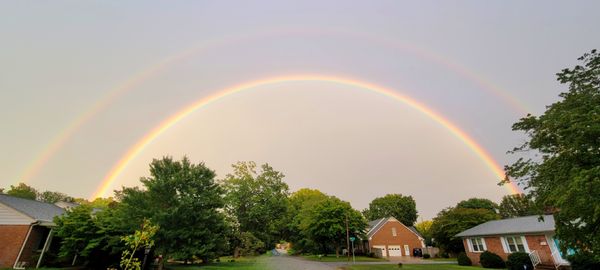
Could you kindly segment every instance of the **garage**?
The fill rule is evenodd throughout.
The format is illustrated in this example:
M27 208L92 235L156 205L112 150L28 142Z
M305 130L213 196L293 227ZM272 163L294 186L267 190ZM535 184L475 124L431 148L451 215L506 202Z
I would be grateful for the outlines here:
M401 247L400 245L389 245L388 248L389 252L389 256L391 257L395 257L402 256L402 252Z

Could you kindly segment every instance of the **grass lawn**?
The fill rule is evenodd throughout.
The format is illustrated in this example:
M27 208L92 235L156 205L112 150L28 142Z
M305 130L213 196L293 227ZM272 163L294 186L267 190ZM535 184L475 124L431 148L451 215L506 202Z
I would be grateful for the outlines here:
M345 256L341 256L338 258L334 255L330 255L319 258L318 255L302 255L301 257L305 258L305 259L314 261L331 262L347 262L348 258ZM368 257L364 256L355 256L355 260L358 262L371 262L386 261L385 259ZM349 259L352 260L352 258Z
M396 270L400 269L405 270L479 270L483 268L472 266L463 266L443 264L426 264L414 265L404 264L401 269L395 264L390 264L386 265L358 265L346 266L341 269L348 270L389 270L393 269Z
M457 258L431 258L427 259L423 259L426 260L437 261L452 262L456 262L457 260Z

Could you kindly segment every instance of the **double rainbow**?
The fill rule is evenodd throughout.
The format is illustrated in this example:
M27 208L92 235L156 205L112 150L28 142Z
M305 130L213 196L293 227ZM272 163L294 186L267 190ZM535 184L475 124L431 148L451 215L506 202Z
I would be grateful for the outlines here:
M139 140L135 145L131 147L106 176L92 196L94 198L108 195L111 188L119 176L134 159L151 143L163 133L183 119L197 110L211 103L233 94L263 86L284 83L307 81L311 81L331 83L355 87L380 94L393 99L406 105L422 113L445 128L453 135L462 142L481 159L484 164L499 180L504 178L505 174L501 167L485 149L481 146L470 136L456 125L438 113L419 102L407 96L402 95L390 89L371 83L349 78L320 75L292 75L288 76L274 77L244 83L220 90L214 94L206 97L201 98L186 107L165 120ZM516 184L511 182L507 187L511 193L521 193L520 189Z

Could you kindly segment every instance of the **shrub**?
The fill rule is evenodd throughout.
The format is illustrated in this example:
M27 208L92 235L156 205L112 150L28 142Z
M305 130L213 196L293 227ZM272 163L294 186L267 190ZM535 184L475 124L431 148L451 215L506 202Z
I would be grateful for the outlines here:
M460 252L457 257L457 261L458 265L465 266L471 266L472 264L472 262L468 256L463 252Z
M487 268L505 268L505 263L500 256L494 253L488 251L484 251L480 256L480 263L482 267Z
M366 255L369 257L374 258L375 257L375 253L374 252L370 252Z
M530 258L528 254L523 252L517 252L509 255L506 262L506 267L511 270L522 270L525 268L522 266L527 265L526 269L533 269L533 266Z
M598 257L594 257L594 254L583 252L581 253L577 253L568 257L568 261L570 262L572 270L595 270L600 269L600 258Z
M404 265L400 262L399 264L398 262L398 268L402 268L403 266Z
M424 260L425 259L429 259L431 257L430 254L426 253L424 254L423 255Z
M443 258L449 258L449 254L446 252L444 252L439 255Z

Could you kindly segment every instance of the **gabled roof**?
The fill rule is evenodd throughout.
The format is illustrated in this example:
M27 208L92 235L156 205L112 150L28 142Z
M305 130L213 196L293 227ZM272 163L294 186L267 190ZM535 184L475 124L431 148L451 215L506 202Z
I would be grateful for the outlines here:
M0 203L5 205L37 221L48 222L53 222L54 217L61 215L65 212L65 210L53 204L26 199L0 194Z
M538 214L533 216L529 216L507 219L490 221L476 226L460 233L455 236L460 237L477 236L498 235L531 233L544 232L551 232L555 230L555 223L552 215L543 215L543 220L539 220L540 216Z
M422 239L424 239L422 235L417 231L415 227L411 226L407 226L403 224L403 223L392 217L387 217L389 218L382 218L368 222L368 228L367 237L370 238L382 227L389 221L392 220L392 221L396 221L406 227L418 237Z

